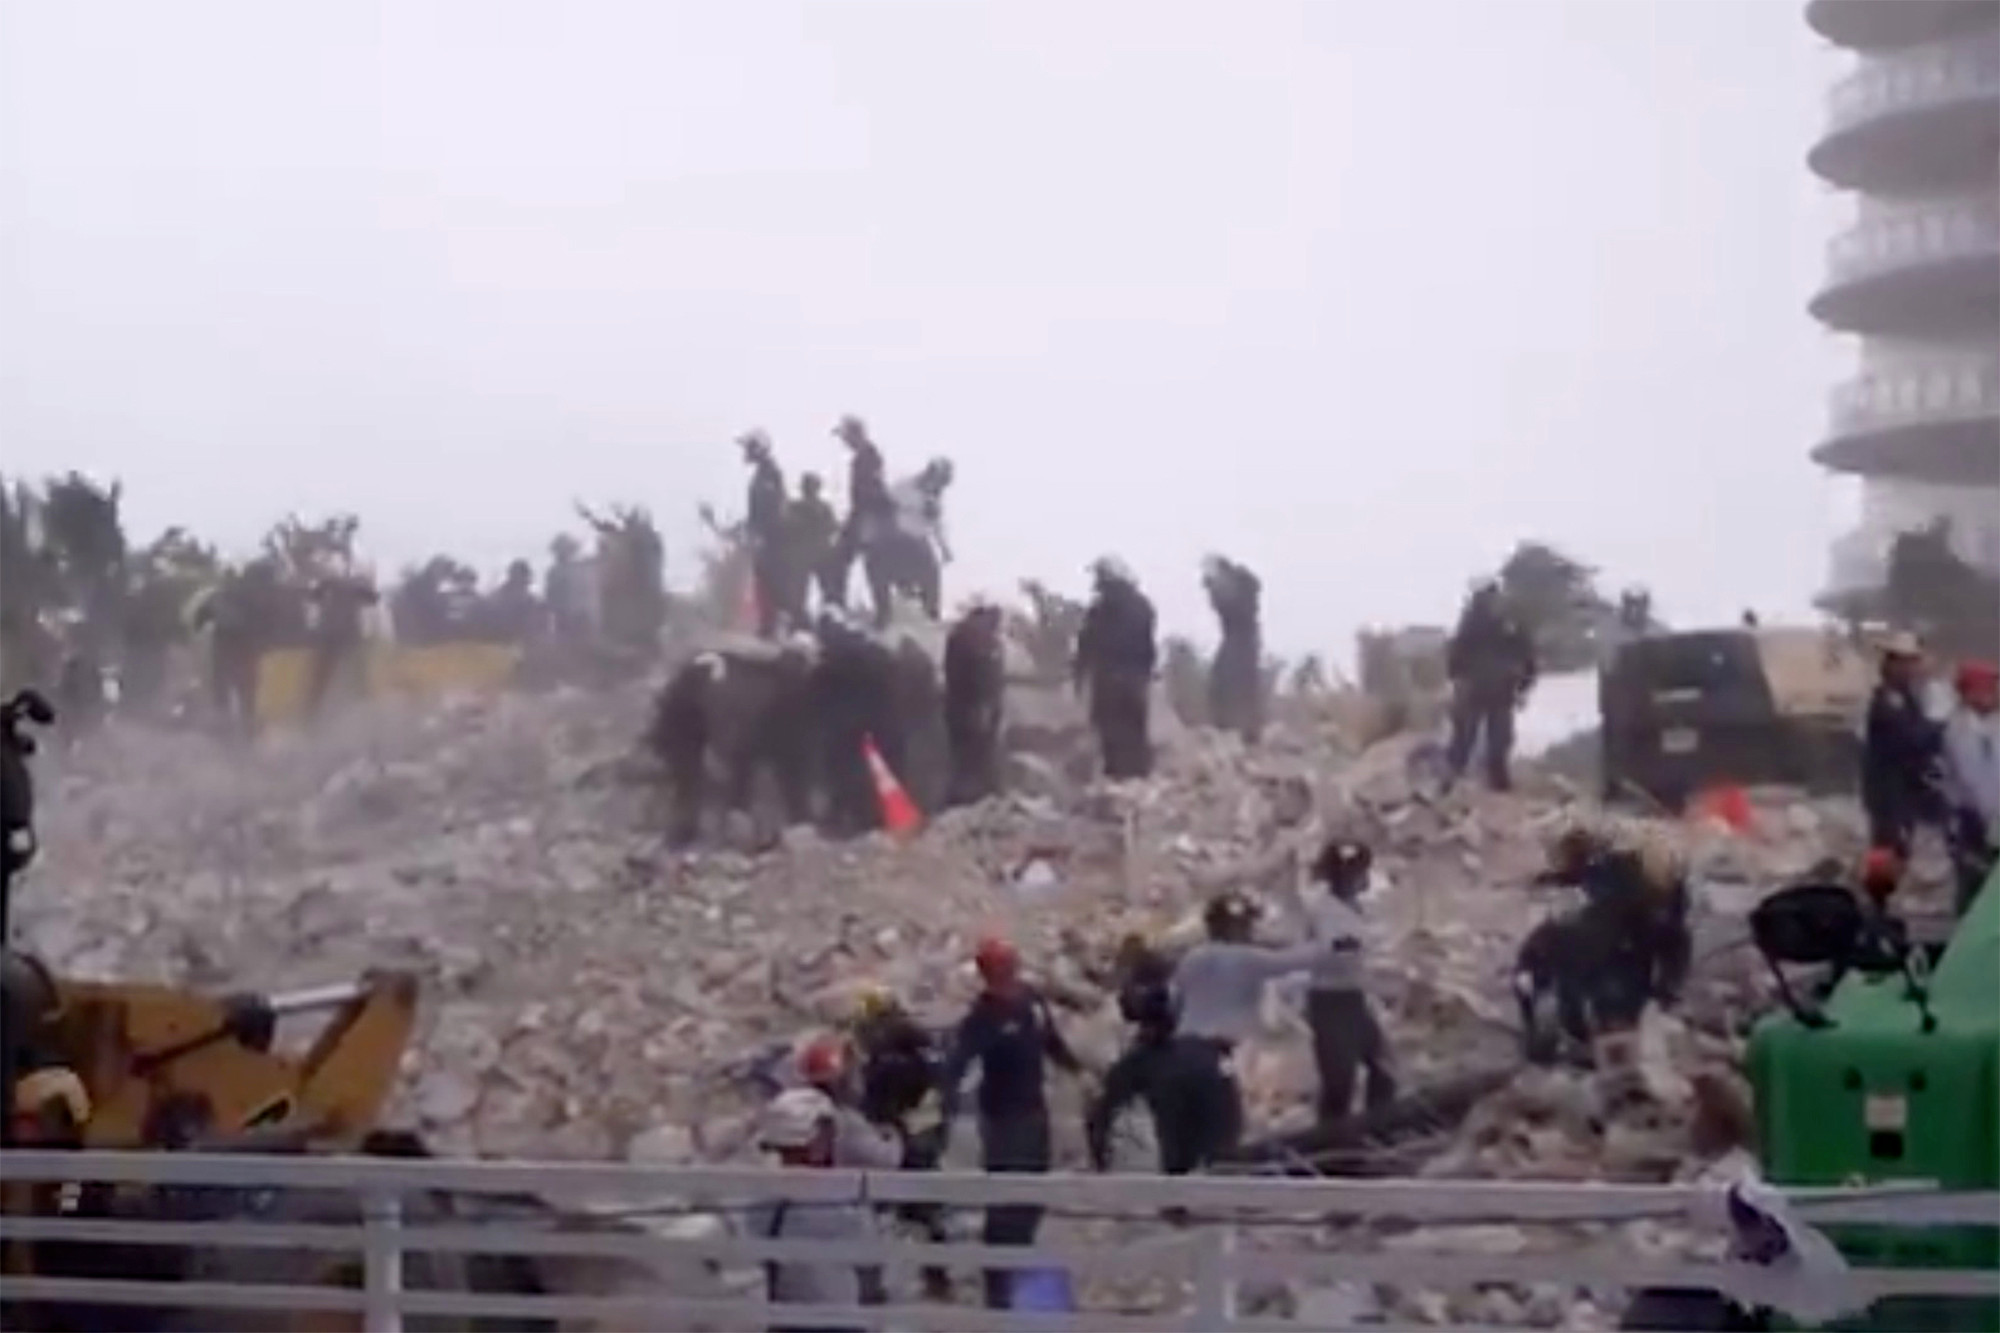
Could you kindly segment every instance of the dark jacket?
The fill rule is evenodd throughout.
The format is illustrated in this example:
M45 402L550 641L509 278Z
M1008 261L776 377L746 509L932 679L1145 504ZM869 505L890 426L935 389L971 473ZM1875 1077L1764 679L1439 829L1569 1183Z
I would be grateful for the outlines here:
M1045 1071L1048 1060L1073 1073L1081 1066L1063 1038L1043 997L1026 986L1005 997L983 994L976 999L961 1022L940 1080L944 1119L951 1119L957 1108L960 1086L973 1063L982 1066L977 1096L979 1113L988 1120L1046 1113Z
M1466 608L1449 644L1447 660L1448 674L1455 684L1496 700L1516 698L1530 688L1538 672L1533 639L1517 621L1500 609L1475 602Z
M1120 580L1103 583L1086 612L1076 646L1073 671L1076 678L1098 680L1111 677L1150 679L1157 665L1156 618L1152 602L1137 588Z
M954 625L946 640L943 665L945 704L947 714L969 717L998 705L1004 692L1004 662L1003 649L997 634L977 617L968 615Z
M1864 805L1873 813L1904 812L1903 818L1913 818L1935 790L1936 769L1941 755L1942 729L1928 717L1916 692L1907 686L1884 681L1873 690L1866 716L1862 770L1862 794Z
M785 533L787 512L787 500L783 475L778 466L769 458L760 458L754 465L747 500L747 526L751 535L763 543L782 541Z

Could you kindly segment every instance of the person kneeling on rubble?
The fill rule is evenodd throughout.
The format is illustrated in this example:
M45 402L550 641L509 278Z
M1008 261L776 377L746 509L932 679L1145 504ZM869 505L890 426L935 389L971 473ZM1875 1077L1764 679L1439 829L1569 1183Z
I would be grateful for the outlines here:
M1314 863L1313 879L1327 887L1327 895L1308 907L1314 941L1321 949L1312 969L1306 1008L1319 1080L1319 1116L1323 1123L1334 1123L1352 1115L1355 1085L1364 1069L1367 1076L1365 1104L1372 1111L1392 1103L1397 1091L1389 1063L1386 1039L1368 997L1364 967L1365 923L1357 905L1372 876L1372 851L1366 844L1344 838L1326 842Z
M893 1130L870 1122L857 1107L858 1092L847 1046L838 1036L822 1035L809 1042L799 1056L799 1075L806 1085L824 1094L832 1104L837 1128L833 1164L845 1168L884 1170L899 1169L905 1161L904 1144Z
M1550 864L1536 882L1578 887L1586 898L1580 910L1543 922L1523 943L1517 963L1515 983L1531 1055L1547 1054L1533 1016L1540 997L1554 993L1564 1032L1574 1041L1636 1025L1648 1001L1670 1006L1679 998L1691 965L1690 897L1682 865L1661 840L1649 837L1633 843L1604 830L1576 826L1564 832L1552 846Z

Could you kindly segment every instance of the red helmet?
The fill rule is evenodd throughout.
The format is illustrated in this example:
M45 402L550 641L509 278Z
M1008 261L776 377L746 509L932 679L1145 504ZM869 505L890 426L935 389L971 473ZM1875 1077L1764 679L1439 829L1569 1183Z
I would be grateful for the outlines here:
M1903 876L1904 867L1902 857L1891 847L1875 846L1868 849L1862 861L1860 876L1863 888L1873 896L1886 896L1896 890Z
M847 1066L847 1054L844 1043L836 1036L824 1035L809 1042L800 1053L799 1062L800 1075L806 1083L822 1087L840 1082L845 1075Z
M1967 661L1959 665L1955 674L1955 686L1960 695L1971 695L1981 693L1991 693L2000 687L2000 668L1993 663L1982 661Z
M979 942L974 955L975 965L982 977L989 982L1010 980L1018 974L1020 963L1018 951L1010 941L997 936L987 936Z

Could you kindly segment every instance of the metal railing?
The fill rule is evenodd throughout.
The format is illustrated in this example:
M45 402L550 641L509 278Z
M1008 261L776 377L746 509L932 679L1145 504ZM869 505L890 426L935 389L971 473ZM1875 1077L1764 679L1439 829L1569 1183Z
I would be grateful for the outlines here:
M1910 266L2000 254L2000 200L1982 197L1949 202L1866 219L1835 237L1828 245L1826 263L1829 285L1849 283Z
M1836 133L1878 116L1930 106L1988 98L2000 93L2000 42L1984 31L1976 36L1961 37L1903 51L1863 57L1857 69L1834 85L1829 96L1829 130Z
M2000 414L2000 370L1988 365L1963 363L1870 372L1837 387L1830 396L1832 434L1840 436L1940 421L1977 419Z
M1713 1195L1695 1187L1260 1178L1042 1175L670 1168L633 1165L271 1156L17 1151L0 1154L0 1179L51 1184L96 1181L223 1191L244 1206L194 1208L196 1220L50 1215L0 1215L0 1237L13 1241L358 1254L359 1288L270 1281L152 1280L136 1277L7 1276L0 1300L193 1310L358 1312L371 1333L395 1333L409 1317L603 1319L651 1329L677 1326L974 1329L1300 1329L1308 1325L1246 1311L1238 1295L1245 1283L1346 1283L1443 1290L1498 1284L1556 1283L1569 1288L1676 1287L1730 1291L1751 1266L1732 1262L1660 1261L1596 1243L1550 1253L1362 1252L1311 1246L1279 1250L1245 1244L1270 1228L1314 1231L1333 1220L1373 1217L1408 1223L1600 1224L1683 1217ZM704 1290L668 1283L662 1290L561 1293L425 1288L404 1279L415 1254L599 1260L723 1273L774 1263L880 1267L901 1275L922 1265L1061 1270L1074 1275L1142 1275L1181 1283L1182 1308L1139 1312L1099 1309L1049 1314L933 1304L771 1306L756 1281ZM666 1235L629 1226L577 1230L575 1217L711 1216L781 1198L801 1208L933 1203L969 1208L1032 1203L1059 1215L1142 1221L1155 1237L1115 1244L1047 1243L1023 1247L921 1243L887 1234L848 1240L762 1239L715 1226ZM1871 1223L1907 1228L2000 1226L2000 1193L1947 1193L1916 1184L1867 1190L1791 1190L1789 1204L1805 1223ZM1867 1299L1917 1294L2000 1300L2000 1273L1973 1270L1872 1269L1849 1274ZM557 1201L566 1220L425 1221L410 1205L438 1194ZM347 1200L346 1222L286 1222L259 1217L256 1202L293 1189ZM1167 1209L1187 1210L1183 1226L1161 1220Z

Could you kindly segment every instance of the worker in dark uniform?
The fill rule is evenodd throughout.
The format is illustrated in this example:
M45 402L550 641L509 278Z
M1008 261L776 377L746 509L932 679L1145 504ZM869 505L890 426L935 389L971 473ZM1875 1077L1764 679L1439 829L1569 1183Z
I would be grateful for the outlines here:
M1204 585L1220 625L1220 643L1210 671L1208 697L1209 720L1215 727L1237 733L1247 744L1257 741L1263 724L1263 692L1260 612L1261 582L1247 567L1219 556L1211 556L1204 562Z
M817 720L821 750L821 776L826 788L828 833L837 837L854 836L880 828L881 811L866 757L866 745L870 740L893 773L904 773L905 733L896 709L897 659L887 647L852 625L836 610L821 615L818 657L812 668L813 717Z
M1157 659L1154 606L1138 587L1130 569L1114 557L1104 557L1094 565L1095 593L1077 637L1072 676L1079 687L1088 682L1090 716L1098 737L1105 777L1115 780L1144 777L1150 774L1153 759L1149 731L1150 690Z
M1388 1055L1387 1042L1368 995L1364 962L1366 949L1365 926L1358 903L1370 882L1373 852L1366 844L1350 839L1331 839L1323 846L1313 866L1313 879L1326 887L1327 895L1307 908L1313 936L1322 951L1313 966L1307 998L1307 1012L1319 1082L1319 1117L1324 1124L1345 1120L1353 1113L1354 1092L1362 1074L1366 1074L1365 1106L1373 1112L1395 1101L1396 1086Z
M533 569L525 559L517 559L511 562L500 585L485 597L481 616L484 630L495 643L524 646L542 639L547 623L547 609L535 594Z
M278 595L276 566L261 557L225 578L220 587L204 601L193 617L193 628L209 628L209 680L214 707L226 733L242 736L254 735L257 724L256 708L259 664L264 653L273 645L273 605Z
M1636 1025L1647 1002L1673 1004L1685 985L1692 957L1691 903L1683 866L1657 839L1637 843L1579 825L1563 832L1552 846L1549 868L1537 879L1543 883L1575 886L1586 899L1575 919L1567 966L1575 972L1574 984L1587 1006L1593 1031L1620 1030Z
M843 417L832 432L849 451L848 498L849 508L838 546L844 588L847 572L867 548L882 537L894 521L895 506L889 490L884 457L859 418L851 415Z
M878 986L867 988L858 998L851 1034L859 1062L859 1107L868 1120L895 1133L904 1145L903 1170L936 1170L939 1165L938 1134L916 1132L911 1120L939 1083L941 1062L931 1034L913 1018L891 991ZM950 1239L942 1204L915 1202L896 1206L896 1218L920 1229L931 1242L944 1243ZM932 1299L947 1299L952 1288L947 1270L933 1266L924 1268L921 1281Z
M823 494L823 480L815 471L801 474L799 495L791 502L787 520L793 587L787 602L803 613L811 586L816 582L823 607L845 605L845 568L836 561L840 522Z
M783 475L773 456L769 439L760 431L750 431L737 439L744 458L753 468L747 496L745 532L749 542L754 583L757 597L758 635L773 638L781 621L797 625L800 612L788 604L791 589L788 578L788 501Z
M1865 721L1861 779L1862 802L1868 818L1871 846L1891 848L1907 863L1916 826L1941 821L1940 772L1943 728L1928 716L1923 701L1924 658L1913 635L1896 634L1883 645L1879 679L1870 698Z
M997 605L978 598L947 634L943 667L945 733L949 750L948 805L971 804L998 790L999 740L1005 684L1004 647L1001 636L1001 614Z
M994 1173L1047 1172L1052 1163L1052 1136L1045 1086L1048 1061L1071 1074L1083 1069L1057 1028L1046 1001L1022 979L1018 952L1005 940L989 938L979 944L974 960L984 988L960 1023L940 1079L941 1110L940 1151L947 1147L963 1080L974 1064L981 1066L978 1103L984 1169ZM1032 1245L1044 1210L1033 1205L997 1205L987 1209L982 1238L984 1245ZM985 1302L988 1308L1009 1308L1011 1271L991 1268L985 1272Z
M1448 758L1451 782L1463 777L1475 743L1483 739L1488 783L1497 792L1511 789L1510 759L1514 741L1514 717L1536 678L1536 664L1532 638L1504 607L1498 585L1488 582L1477 588L1465 607L1448 648L1447 669L1453 686L1452 719Z

